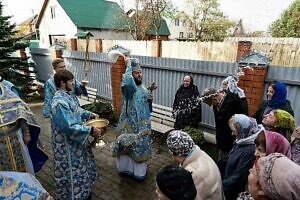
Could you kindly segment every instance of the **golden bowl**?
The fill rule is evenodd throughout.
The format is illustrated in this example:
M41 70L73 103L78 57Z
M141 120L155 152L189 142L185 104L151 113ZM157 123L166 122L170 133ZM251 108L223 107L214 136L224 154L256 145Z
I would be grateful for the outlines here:
M86 86L87 84L88 86L89 81L87 80L82 80L81 83Z
M101 119L93 119L88 121L83 124L83 125L88 126L92 126L100 128L104 128L108 126L109 122L107 119L99 118Z

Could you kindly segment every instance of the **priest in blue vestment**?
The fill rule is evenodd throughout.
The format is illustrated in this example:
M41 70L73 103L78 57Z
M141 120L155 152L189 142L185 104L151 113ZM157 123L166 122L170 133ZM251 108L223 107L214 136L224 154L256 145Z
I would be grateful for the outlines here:
M147 167L147 160L149 160L151 155L151 145L152 141L151 136L150 107L151 101L149 101L151 95L142 82L142 71L138 60L134 58L129 59L125 57L126 66L126 70L122 77L121 87L122 97L122 110L116 130L116 139L112 145L113 156L116 157L116 166L120 175L125 174L133 176L136 180L142 180L146 177Z
M90 136L99 137L101 130L100 128L88 126L84 126L83 123L89 119L98 117L97 115L81 108L74 99L70 93L74 85L74 76L69 70L61 70L54 75L54 80L57 90L51 104L51 130L52 128L51 140L53 155L53 168L55 184L56 198L59 199L87 199L90 197L93 185L98 176L97 170L90 143Z
M5 86L0 82L0 154L0 170L26 172L28 172L34 175L35 172L39 171L49 157L36 145L38 140L40 132L40 127L37 122L34 115L31 111L27 104L15 94L12 90Z
M57 90L57 89L54 82L54 78L52 77L46 81L44 85L44 100L43 113L43 117L48 118L50 117L51 111L51 102L55 93ZM79 104L79 103L76 96L81 95L88 96L87 91L84 85L82 84L77 80L74 81L74 86L70 94L71 94L75 101ZM65 66L64 60L60 58L58 58L53 60L52 65L55 72L56 74L58 71L65 70L66 67Z

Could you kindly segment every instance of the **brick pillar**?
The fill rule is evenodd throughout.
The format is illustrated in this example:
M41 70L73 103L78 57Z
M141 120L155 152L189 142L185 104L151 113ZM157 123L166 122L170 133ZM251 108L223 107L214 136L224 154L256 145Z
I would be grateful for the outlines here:
M120 86L121 85L122 75L125 71L126 67L125 66L124 58L121 56L119 56L117 62L112 64L111 71L111 76L112 92L113 104L114 110L114 114L117 116L119 116L121 112L122 106L122 98Z
M55 52L55 58L62 58L62 49L56 49Z
M102 39L95 39L96 51L97 52L103 52Z
M62 50L60 49L51 49L50 52L52 59L58 58L62 58Z
M247 68L243 69L243 71L245 75L240 77L239 79L238 86L242 88L244 90L248 103L248 108L249 112L248 115L252 117L257 110L263 98L264 90L264 82L266 78L267 74L267 67L265 66L256 66L258 67L253 67L253 70Z
M161 57L162 53L162 41L158 39L155 39L151 41L152 43L152 56L155 57Z
M236 62L238 62L240 59L242 57L249 54L251 50L252 44L252 42L250 41L239 41L238 44L237 54L236 58Z
M77 39L75 38L71 38L71 51L77 51Z

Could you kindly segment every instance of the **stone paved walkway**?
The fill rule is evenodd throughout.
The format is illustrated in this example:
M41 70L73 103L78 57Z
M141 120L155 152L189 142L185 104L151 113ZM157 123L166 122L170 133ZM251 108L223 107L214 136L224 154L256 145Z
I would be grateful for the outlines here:
M92 196L92 200L153 200L157 199L155 191L155 175L160 168L172 162L171 157L165 146L160 148L158 144L154 143L152 151L152 158L149 160L148 165L147 178L142 182L138 182L128 177L120 177L115 169L115 160L111 155L110 149L109 147L115 136L111 133L112 128L109 128L103 139L106 144L102 149L94 149L94 153L98 169L100 173L100 179L96 181L93 189ZM41 135L41 140L47 153L51 156L50 132L50 120L46 120L41 116L42 106L37 106L31 107L32 111L36 114L42 130ZM54 182L51 171L51 159L49 159L40 172L36 174L37 178L46 190L52 195L54 195Z

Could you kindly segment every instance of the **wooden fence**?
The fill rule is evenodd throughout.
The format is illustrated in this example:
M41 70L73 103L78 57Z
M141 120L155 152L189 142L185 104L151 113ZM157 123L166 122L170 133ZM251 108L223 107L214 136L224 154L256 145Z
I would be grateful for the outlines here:
M190 42L168 41L162 41L160 46L154 45L154 41L145 41L123 40L101 40L101 52L107 52L108 49L117 44L125 47L131 50L131 55L144 56L157 56L156 51L160 51L160 57L171 58L186 59L207 61L228 62L234 63L236 60L236 55L238 43L236 40L227 40L224 42ZM294 40L281 40L274 38L275 39L261 40L252 40L252 50L261 51L270 57L271 57L271 61L270 65L276 66L293 67L300 67L300 45L299 38L294 38ZM77 42L77 50L81 51L85 51L86 45L85 40L79 39ZM91 38L89 46L89 52L96 52L96 41ZM67 41L67 49L71 51L71 42ZM252 38L248 38L249 42ZM246 40L248 39L246 38L242 38Z

